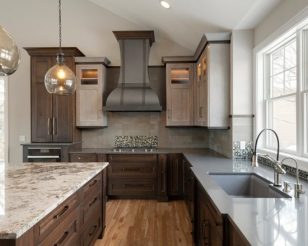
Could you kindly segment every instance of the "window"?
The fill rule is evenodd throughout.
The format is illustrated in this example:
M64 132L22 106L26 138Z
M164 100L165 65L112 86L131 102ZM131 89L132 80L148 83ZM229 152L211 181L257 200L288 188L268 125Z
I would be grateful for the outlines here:
M262 112L262 119L260 128L272 128L279 134L281 152L301 157L308 157L308 63L308 26L306 20L306 24L301 23L281 37L259 53L262 55L262 81L258 80L258 83L262 82L263 93L262 94L261 104L256 103L263 109L256 112ZM267 149L275 149L277 145L276 140L272 134L268 131L264 142L263 147Z

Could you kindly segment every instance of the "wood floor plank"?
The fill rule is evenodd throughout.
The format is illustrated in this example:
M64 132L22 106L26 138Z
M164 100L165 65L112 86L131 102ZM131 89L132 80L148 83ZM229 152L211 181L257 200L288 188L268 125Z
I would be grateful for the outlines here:
M106 221L106 225L107 225L103 239L96 241L95 246L189 246L193 245L191 233L192 229L187 209L184 201L159 202L151 200L112 200L107 202Z

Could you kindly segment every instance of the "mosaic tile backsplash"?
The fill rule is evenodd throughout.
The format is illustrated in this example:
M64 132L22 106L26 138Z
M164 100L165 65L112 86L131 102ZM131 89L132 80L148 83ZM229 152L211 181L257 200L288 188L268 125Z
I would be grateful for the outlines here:
M157 148L158 146L158 136L115 136L115 142L114 146L117 148Z
M252 142L238 141L234 141L233 144L233 158L236 159L250 159L252 158L253 150L253 146Z
M263 156L258 156L258 162L259 164L271 167L274 167L272 162L271 161L267 159L262 157ZM282 166L285 171L289 174L293 176L296 176L296 168L283 164ZM307 172L303 170L299 169L299 178L305 181L308 181L308 172Z

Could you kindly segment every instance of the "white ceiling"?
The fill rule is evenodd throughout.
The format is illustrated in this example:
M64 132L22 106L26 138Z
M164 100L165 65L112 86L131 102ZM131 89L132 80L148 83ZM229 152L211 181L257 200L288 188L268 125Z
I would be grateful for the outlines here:
M156 37L161 37L169 39L192 51L196 49L203 33L208 32L228 31L236 29L249 29L253 28L277 6L281 0L169 0L171 7L170 9L165 9L160 6L159 0L88 0L139 26L144 29L154 29Z

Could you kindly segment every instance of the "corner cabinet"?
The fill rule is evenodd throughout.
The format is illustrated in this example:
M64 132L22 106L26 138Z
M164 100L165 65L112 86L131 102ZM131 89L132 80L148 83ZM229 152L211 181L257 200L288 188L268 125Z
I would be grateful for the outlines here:
M204 126L210 128L228 128L229 126L230 88L230 43L209 43L206 47L197 63L196 68L195 107L195 124L198 126Z
M194 124L193 103L193 96L194 74L194 63L168 63L166 66L166 85L167 101L166 124L168 126L191 126Z
M49 94L45 89L44 80L45 74L52 66L56 64L56 56L58 52L58 48L25 48L31 57L31 141L35 143L66 142L72 142L80 140L81 136L80 131L75 126L75 94L70 96L58 96ZM75 69L74 56L84 56L77 48L62 48L65 56L65 63L73 72Z
M76 75L77 79L76 98L76 123L77 127L82 128L98 128L107 126L107 114L103 110L103 91L105 86L106 78L106 69L104 61L107 60L106 58L99 59L99 61L96 57L94 62L91 62L91 58L77 57L75 58L76 66Z

